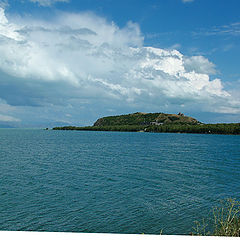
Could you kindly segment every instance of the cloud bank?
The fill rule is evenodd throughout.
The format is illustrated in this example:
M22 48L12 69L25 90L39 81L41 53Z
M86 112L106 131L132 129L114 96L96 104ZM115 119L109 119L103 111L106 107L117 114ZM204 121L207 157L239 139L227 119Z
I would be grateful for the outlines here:
M197 108L202 111L234 113L239 113L239 99L234 99L230 92L225 90L220 79L210 77L216 73L215 65L203 56L185 56L176 50L169 50L144 46L144 40L138 24L129 21L125 27L120 28L115 24L91 13L70 13L60 12L49 21L25 17L14 18L10 16L10 21L5 15L4 10L0 8L0 97L10 106L43 107L47 109L56 109L56 106L64 106L69 109L77 107L82 109L90 104L94 112L94 104L106 106L110 109L125 109L130 106L152 110L165 108L171 110L170 106ZM66 113L65 120L73 114Z

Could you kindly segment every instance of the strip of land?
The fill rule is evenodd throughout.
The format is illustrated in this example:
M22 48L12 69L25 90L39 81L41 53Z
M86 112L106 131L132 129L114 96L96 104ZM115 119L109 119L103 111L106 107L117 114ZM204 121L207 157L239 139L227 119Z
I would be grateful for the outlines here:
M116 131L139 132L178 133L191 133L214 134L227 134L240 135L240 123L229 123L207 124L202 123L195 119L191 117L186 116L181 113L176 114L156 113L142 113L138 112L132 114L113 116L111 116L100 118L95 122L93 126L89 126L83 127L72 126L54 127L53 130L69 130L92 131Z

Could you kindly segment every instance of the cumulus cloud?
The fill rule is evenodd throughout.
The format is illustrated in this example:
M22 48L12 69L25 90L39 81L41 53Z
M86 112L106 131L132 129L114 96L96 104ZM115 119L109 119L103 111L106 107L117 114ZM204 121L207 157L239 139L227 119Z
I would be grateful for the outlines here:
M190 72L193 71L197 73L208 74L215 74L216 72L215 65L207 59L205 57L201 56L191 56L193 57L188 57L184 59L184 64L186 71Z
M214 102L214 111L216 111L218 103L222 102L229 103L232 97L223 87L221 79L211 77L216 72L215 65L203 56L185 56L175 49L162 49L144 46L144 39L137 23L129 22L121 29L114 23L91 13L69 13L61 12L48 21L24 17L7 19L3 9L0 9L0 95L8 104L18 106L45 106L49 109L57 105L76 106L83 106L89 103L107 104L110 109L121 106L148 106L149 111L155 107L159 109L164 106L173 105L182 106L189 105L189 102L201 105L201 109L208 108ZM74 113L65 112L66 117Z
M30 0L30 2L37 3L41 6L46 6L44 7L49 6L50 6L56 3L57 2L69 2L69 0Z

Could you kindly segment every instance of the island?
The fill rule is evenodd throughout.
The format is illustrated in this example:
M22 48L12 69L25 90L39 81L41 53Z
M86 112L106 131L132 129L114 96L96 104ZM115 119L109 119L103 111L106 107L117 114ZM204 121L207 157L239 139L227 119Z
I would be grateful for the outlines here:
M82 127L72 126L54 127L53 130L70 130L93 131L120 131L135 132L139 132L178 133L193 133L216 134L231 134L236 135L240 134L240 123L225 123L209 124L205 124L192 117L186 116L182 113L175 114L159 113L147 113L138 112L130 114L113 116L109 116L100 118L91 126Z

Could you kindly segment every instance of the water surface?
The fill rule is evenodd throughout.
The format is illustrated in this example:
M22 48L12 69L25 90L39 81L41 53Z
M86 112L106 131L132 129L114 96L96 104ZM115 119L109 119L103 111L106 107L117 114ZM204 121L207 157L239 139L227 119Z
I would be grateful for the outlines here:
M162 229L164 234L189 234L192 230L194 220L200 220L208 215L212 207L216 205L219 199L230 197L240 198L240 136L224 135L153 133L106 132L58 131L10 129L0 129L0 230L66 231L77 232L132 233L145 233L158 234Z

